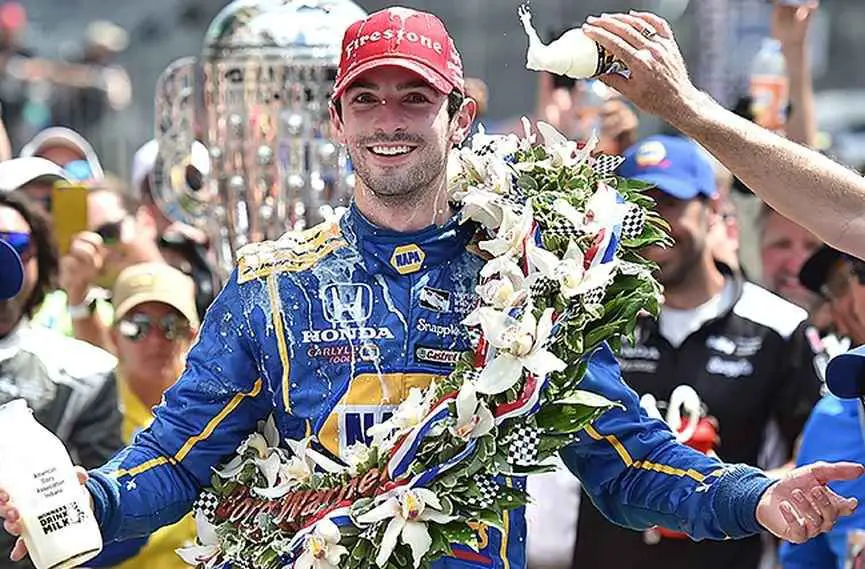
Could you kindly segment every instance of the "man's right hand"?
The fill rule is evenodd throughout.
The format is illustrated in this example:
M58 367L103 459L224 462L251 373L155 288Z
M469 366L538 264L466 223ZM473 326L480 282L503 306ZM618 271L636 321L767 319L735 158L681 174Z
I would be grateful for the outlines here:
M628 14L607 14L598 18L590 17L582 28L586 35L595 41L628 67L631 75L628 79L617 74L601 75L600 80L620 93L644 111L664 119L676 126L679 116L696 111L704 97L690 80L683 57L668 23L662 18L650 13L632 11Z
M10 502L10 495L0 488L0 518L4 519L3 526L6 532L18 538L10 554L11 561L18 561L24 559L27 555L27 548L24 540L20 537L23 532L19 511ZM81 485L83 486L89 477L86 471L80 467L76 467L76 474Z
M84 302L104 263L105 258L104 245L102 238L98 234L91 232L82 232L73 238L69 251L60 261L60 287L67 293L70 305L78 305Z

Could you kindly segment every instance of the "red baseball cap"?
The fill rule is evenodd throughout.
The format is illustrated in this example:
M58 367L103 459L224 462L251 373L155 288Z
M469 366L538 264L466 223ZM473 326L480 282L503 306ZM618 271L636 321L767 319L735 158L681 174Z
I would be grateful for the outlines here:
M461 58L443 23L433 14L402 7L394 7L376 12L350 26L344 34L340 62L332 96L335 101L356 78L368 70L383 66L397 66L414 72L443 94L448 94L454 89L464 94L464 82Z

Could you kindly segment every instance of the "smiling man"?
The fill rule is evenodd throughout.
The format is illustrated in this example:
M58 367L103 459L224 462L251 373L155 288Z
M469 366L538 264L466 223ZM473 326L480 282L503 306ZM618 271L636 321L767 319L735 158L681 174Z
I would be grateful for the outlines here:
M413 387L422 387L453 370L453 358L471 345L460 323L473 306L480 267L486 262L469 247L478 227L459 223L446 198L447 151L462 141L474 118L476 103L465 98L461 60L443 24L431 14L395 7L374 14L348 27L332 100L332 124L341 142L348 147L358 178L353 205L341 219L242 250L238 267L206 315L199 340L189 353L186 370L156 410L153 424L106 466L91 472L87 485L106 542L143 536L186 515L202 487L210 483L213 467L228 457L265 417L272 414L283 438L300 439L311 432L322 450L339 459L357 442L369 442L369 428L387 418ZM825 530L856 505L826 490L827 480L860 476L864 468L852 464L808 466L776 482L748 466L725 464L677 444L664 425L641 414L635 393L623 384L610 348L604 347L589 356L589 371L581 386L624 405L603 415L563 456L604 514L621 524L637 528L660 524L685 530L697 538L743 537L765 529L800 542ZM508 516L504 529L484 528L479 552L455 546L452 557L435 562L436 568L525 566L525 528L522 508ZM7 531L20 534L18 514L0 494L0 509ZM16 560L26 554L23 540L12 553Z

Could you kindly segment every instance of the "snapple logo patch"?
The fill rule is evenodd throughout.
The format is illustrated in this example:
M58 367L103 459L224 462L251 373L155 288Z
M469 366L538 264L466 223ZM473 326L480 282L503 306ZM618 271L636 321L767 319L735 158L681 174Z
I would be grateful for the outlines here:
M390 260L390 264L402 275L410 274L416 272L421 268L426 256L423 250L418 246L413 244L396 247Z

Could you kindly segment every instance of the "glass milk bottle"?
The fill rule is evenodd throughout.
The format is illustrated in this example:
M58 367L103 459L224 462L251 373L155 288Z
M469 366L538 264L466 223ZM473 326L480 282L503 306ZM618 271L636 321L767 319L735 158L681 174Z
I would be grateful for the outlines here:
M10 496L10 501L20 512L24 538L32 561L38 569L64 569L77 566L96 556L102 548L101 534L92 511L87 493L78 480L68 452L60 440L36 421L25 400L19 399L0 406L0 485Z

